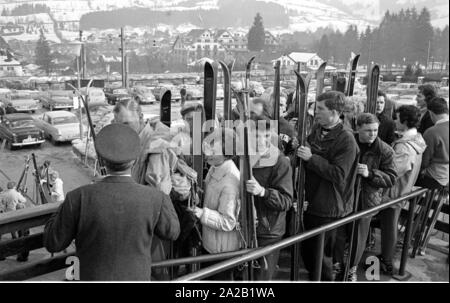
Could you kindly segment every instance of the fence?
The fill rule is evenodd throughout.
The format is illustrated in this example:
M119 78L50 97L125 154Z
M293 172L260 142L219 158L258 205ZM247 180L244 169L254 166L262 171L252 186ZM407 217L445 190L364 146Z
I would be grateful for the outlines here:
M170 267L189 264L195 264L214 261L225 260L219 263L178 278L177 281L187 281L203 279L215 274L262 257L275 251L296 244L313 237L319 237L319 244L317 248L317 255L321 261L323 253L324 233L355 221L368 215L372 215L382 210L400 203L409 200L409 206L401 260L398 278L404 277L413 228L415 210L418 200L425 196L425 200L433 192L425 189L418 189L409 194L376 207L356 213L323 226L282 240L272 245L256 249L250 249L211 255L176 259L157 262L152 265L153 268L162 267ZM0 214L0 235L16 231L43 225L58 208L60 204L45 204L33 208L20 210L10 213ZM25 280L59 270L70 266L65 263L66 258L74 253L60 255L39 261L27 264L19 268L6 272L0 273L0 280ZM0 242L0 256L8 257L24 251L38 249L43 247L43 232L21 238ZM321 262L316 262L313 276L315 280L320 280ZM446 227L448 232L448 223Z

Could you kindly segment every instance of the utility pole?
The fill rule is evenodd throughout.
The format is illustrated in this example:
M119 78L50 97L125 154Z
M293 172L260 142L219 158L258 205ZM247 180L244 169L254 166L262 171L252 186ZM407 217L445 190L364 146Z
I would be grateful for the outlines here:
M125 55L124 44L124 29L125 28L121 27L121 32L120 36L121 40L121 46L119 50L120 50L121 54L121 65L122 83L122 87L126 87L126 78L125 74L126 70L125 65L125 58L124 53Z
M430 52L431 46L431 40L429 40L428 47L427 55L426 66L426 71L428 71L429 65Z
M85 58L85 50L84 45L82 39L83 35L83 31L81 30L79 30L79 40L81 44L80 61L79 60L80 68L79 72L81 72L81 76L79 76L83 79L85 79L85 62L84 64Z

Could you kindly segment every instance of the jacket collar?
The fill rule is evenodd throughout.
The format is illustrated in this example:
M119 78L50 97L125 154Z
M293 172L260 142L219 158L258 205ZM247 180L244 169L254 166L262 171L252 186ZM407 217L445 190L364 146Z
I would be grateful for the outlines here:
M381 147L380 140L381 140L378 136L373 143L369 145L369 147L367 151L370 152L377 154L380 154L381 152L381 150L380 145ZM355 134L355 138L357 142L359 147L361 147L362 144L366 144L359 141L359 136L356 132Z
M107 176L100 180L99 181L99 182L110 183L135 183L135 182L132 177L128 176Z
M220 180L228 173L232 170L234 163L231 159L230 160L226 160L223 164L217 167L212 166L210 169L209 178L211 178L217 181Z

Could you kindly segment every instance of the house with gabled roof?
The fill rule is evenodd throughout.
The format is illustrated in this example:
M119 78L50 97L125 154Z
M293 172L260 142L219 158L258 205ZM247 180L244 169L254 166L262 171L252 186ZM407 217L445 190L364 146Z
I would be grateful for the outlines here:
M302 71L309 70L317 70L320 65L325 61L319 57L316 53L296 52L292 52L288 55L284 55L274 60L274 62L281 59L281 68L287 70L291 70L296 69L296 64L292 61L300 62L301 66L300 67Z

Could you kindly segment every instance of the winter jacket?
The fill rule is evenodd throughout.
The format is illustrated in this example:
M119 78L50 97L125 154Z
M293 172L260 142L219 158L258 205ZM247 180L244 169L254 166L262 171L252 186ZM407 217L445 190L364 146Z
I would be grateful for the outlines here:
M390 145L394 142L396 138L395 134L396 128L395 123L388 115L384 110L381 114L377 115L378 120L379 119L380 123L378 133L378 137L383 141Z
M347 215L352 211L353 205L354 188L356 176L357 160L359 149L355 140L352 130L345 127L341 123L336 126L326 135L321 138L321 125L315 124L307 140L310 146L313 155L306 165L306 179L305 186L308 205L307 213L320 217L335 218L339 218Z
M383 200L388 200L395 199L403 195L410 193L414 185L419 174L422 160L422 155L426 148L426 144L421 134L414 128L405 132L402 137L393 143L394 155L394 161L397 171L398 178L394 186L386 190L384 194Z
M75 238L76 253L80 260L80 280L150 280L152 259L150 252L155 235L168 240L175 240L181 231L178 218L169 197L160 191L136 183L131 177L123 176L107 176L97 183L86 185L69 192L57 212L50 218L45 227L44 236L44 246L51 252L58 252L69 246Z
M434 124L434 123L431 118L429 111L427 110L423 115L420 121L420 125L418 129L418 132L423 135L427 129L433 126Z
M272 146L270 153L272 154L279 153L273 164L262 165L256 164L252 169L254 177L261 186L265 188L265 193L263 197L254 196L254 200L257 216L258 225L257 226L257 236L260 238L277 238L283 236L286 230L286 212L291 208L293 196L292 171L289 159L283 155L276 147Z
M423 155L422 167L425 171L425 175L429 176L444 186L448 184L449 180L449 119L438 121L435 125L431 127L424 133L423 137L427 145L427 147Z
M240 173L236 166L232 160L228 160L218 167L211 167L205 179L205 190L203 210L204 210L200 220L202 224L202 237L203 247L210 253L217 253L239 250L240 236L237 230L238 217L240 209Z
M368 165L369 175L367 178L361 177L360 210L364 210L381 204L382 200L383 188L389 188L394 185L397 177L397 174L393 158L394 153L393 149L379 138L378 138L369 146L359 143L358 135L355 136L361 151L359 163Z

